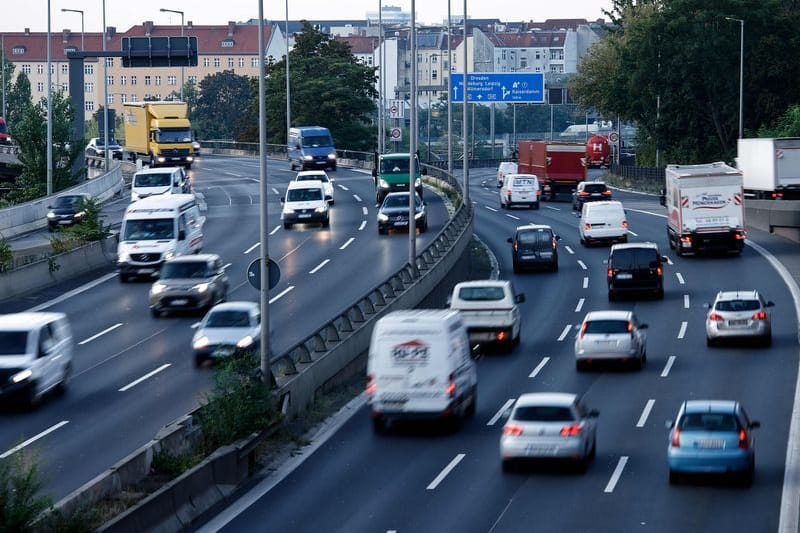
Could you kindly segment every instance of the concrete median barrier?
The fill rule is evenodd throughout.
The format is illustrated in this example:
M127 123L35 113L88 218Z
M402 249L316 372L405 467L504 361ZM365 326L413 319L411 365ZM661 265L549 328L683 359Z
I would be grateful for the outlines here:
M800 201L780 200L746 200L745 204L746 210L746 222L748 226L780 235L796 242L800 242Z

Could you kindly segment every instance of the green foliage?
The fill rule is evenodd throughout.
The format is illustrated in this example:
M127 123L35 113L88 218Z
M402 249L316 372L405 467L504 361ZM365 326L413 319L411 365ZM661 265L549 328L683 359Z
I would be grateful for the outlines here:
M800 105L793 105L788 108L785 113L779 117L776 124L772 127L763 126L758 132L758 137L800 137Z
M0 273L10 271L13 265L13 250L10 244L4 239L0 239Z
M36 461L30 461L21 451L7 458L0 460L0 533L13 533L30 530L37 517L51 505L50 499L39 495L43 482Z
M238 110L246 109L252 97L251 92L249 78L227 70L222 72L206 76L199 84L200 92L196 102L196 109L191 116L193 127L197 130L200 137L206 139L234 139L239 137L244 126L242 122L242 114Z
M4 90L7 99L12 89L12 83L14 79L13 75L15 68L14 64L5 54L4 50L0 49L0 55L3 59L5 68L4 74L4 78L0 78L5 80L5 87L0 88L0 91ZM3 116L4 111L1 106L0 108L0 116ZM8 103L6 100L6 108L8 108ZM2 100L0 100L0 106L2 105Z
M6 98L7 115L6 119L7 125L12 138L16 138L16 133L17 125L21 123L23 116L28 108L32 107L32 95L30 82L28 76L20 71Z
M163 474L174 477L184 472L199 463L200 457L195 455L187 454L182 454L176 455L164 450L159 450L154 456L152 466L152 470L156 473Z
M267 428L277 417L274 401L269 387L262 382L257 372L258 361L251 353L243 356L234 357L223 362L214 377L214 386L212 392L206 396L204 404L197 414L199 424L203 434L203 451L207 454L221 446L232 443L253 433Z
M60 509L52 508L45 513L37 522L33 531L44 533L88 533L95 530L101 523L100 514L96 509L89 507L81 507L71 514L64 514Z
M100 217L101 209L98 203L93 199L88 199L84 205L85 216L81 223L64 228L58 228L56 234L50 240L51 246L54 254L56 255L67 252L77 247L96 241L102 240L110 235L110 226L103 223Z

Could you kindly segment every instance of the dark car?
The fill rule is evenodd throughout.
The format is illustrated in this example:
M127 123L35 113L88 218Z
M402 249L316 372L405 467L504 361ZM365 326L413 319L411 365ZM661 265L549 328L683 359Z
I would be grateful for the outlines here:
M215 254L194 254L174 257L165 261L160 270L159 279L152 284L149 295L149 304L152 315L157 317L164 313L171 311L207 311L216 304L225 301L229 286L228 277L220 257Z
M573 195L573 210L581 210L584 203L594 201L611 200L611 192L604 182L595 181L593 182L583 182L579 183Z
M87 203L91 197L87 194L76 194L74 195L65 195L58 197L53 205L48 206L49 210L47 214L48 230L52 231L57 228L71 226L85 220Z
M557 244L561 236L555 235L549 225L532 225L518 226L514 236L507 239L512 245L512 256L514 273L518 273L526 268L544 266L552 271L558 271L558 249Z
M377 215L379 234L385 234L390 230L409 230L409 193L405 192L388 193L385 197ZM415 192L415 214L416 226L422 234L427 230L427 222L426 203L421 200L419 196Z
M657 245L651 242L612 244L607 265L608 300L613 301L622 293L640 293L651 294L660 299L664 298L663 277L663 271L664 259L659 252Z
M96 137L91 138L85 149L85 156L105 157L105 145L103 137ZM111 158L121 160L123 149L113 137L109 139L108 147Z

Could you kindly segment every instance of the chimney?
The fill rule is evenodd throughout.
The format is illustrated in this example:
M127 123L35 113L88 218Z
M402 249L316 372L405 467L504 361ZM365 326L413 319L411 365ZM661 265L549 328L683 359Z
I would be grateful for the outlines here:
M64 29L63 32L62 42L66 44L67 43L69 43L71 33L69 29Z
M147 37L151 36L154 26L153 21L145 21L143 24L144 32Z
M236 24L234 21L229 21L228 24L228 37L233 37Z
M193 22L190 20L189 20L186 25L187 29L191 29L193 26Z
M31 35L30 34L30 28L24 28L24 34L27 36Z
M110 40L115 36L116 32L116 28L113 26L107 26L106 29L107 35L107 39Z

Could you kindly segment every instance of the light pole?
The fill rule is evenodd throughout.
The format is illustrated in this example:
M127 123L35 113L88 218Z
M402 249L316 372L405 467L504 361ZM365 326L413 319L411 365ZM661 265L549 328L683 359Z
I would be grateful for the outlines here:
M52 115L52 80L51 69L52 65L51 60L51 2L48 0L47 5L47 180L46 184L48 197L53 193L53 138Z
M259 105L259 173L260 183L259 187L260 195L260 229L261 254L259 303L261 312L260 335L260 367L262 381L269 386L272 381L270 362L269 302L268 293L269 286L268 257L268 196L266 154L266 131L265 82L266 72L264 59L265 51L263 0L258 0L258 47L259 69L258 99Z
M103 104L104 113L104 168L107 173L109 171L110 155L108 148L109 144L108 125L108 77L107 73L108 59L105 55L103 58L103 91L104 105ZM106 51L107 41L106 14L106 2L103 0L102 7L102 23L103 27L102 44L102 49L104 53Z
M379 74L378 90L379 94L378 99L378 115L377 150L379 154L384 152L383 146L384 142L383 119L384 107L383 96L383 72L384 66L381 54L383 43L382 6L382 0L378 0L378 31L379 35L378 42L378 52Z
M739 88L739 123L738 138L743 138L743 61L744 57L743 53L744 37L744 20L731 17L724 17L728 20L740 23L740 65Z
M463 76L464 83L462 116L463 150L463 164L464 202L468 213L471 208L469 190L469 166L467 149L468 129L467 115L468 101L468 57L467 34L467 0L463 1L463 31L464 63L464 72Z
M5 69L5 57L4 38L4 34L0 34L0 75L2 78L2 107L0 107L0 117L6 117L6 92Z
M447 76L447 120L448 126L447 130L448 166L448 174L452 175L453 170L452 165L452 133L451 129L452 119L452 98L450 84L452 69L451 64L452 60L451 43L452 32L451 11L451 5L450 0L448 0L447 17Z
M168 12L172 13L179 14L181 18L181 37L184 37L184 12L179 10L174 10L165 8L161 8L160 11L163 12ZM183 103L184 100L184 68L185 67L181 66L181 77L180 98Z
M81 17L81 51L85 51L84 32L84 11L75 9L62 8L61 11L64 12L72 12L79 13Z
M416 259L416 196L415 189L416 165L420 162L415 160L417 149L418 123L417 106L417 73L418 67L417 56L416 27L415 0L411 0L411 23L410 40L411 64L411 112L409 134L409 224L409 260L412 276L416 277L417 270Z
M288 14L288 0L286 0L285 5L285 29L286 37L285 35L286 47L286 124L287 146L287 157L288 155L288 147L289 131L291 127L291 114L290 91L290 82L289 59L289 36L288 25L289 21Z

